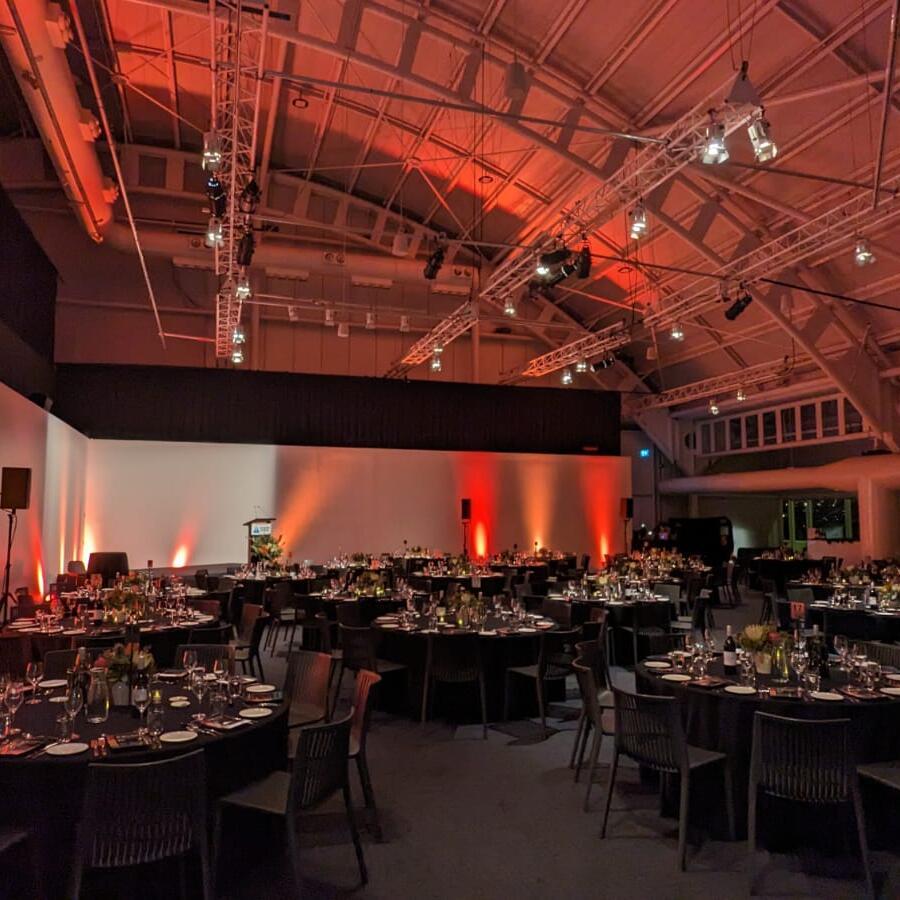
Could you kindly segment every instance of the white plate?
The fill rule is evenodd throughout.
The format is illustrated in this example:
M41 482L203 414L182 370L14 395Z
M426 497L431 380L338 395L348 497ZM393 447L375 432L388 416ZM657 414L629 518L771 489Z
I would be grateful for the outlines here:
M60 743L48 745L45 750L48 755L59 756L66 756L79 754L89 750L89 745L84 743L76 742L70 742L68 743Z
M246 692L251 694L266 693L271 693L277 690L276 686L271 684L253 684L246 687Z
M751 686L745 685L740 685L730 684L725 686L724 690L729 693L745 695L757 694L757 689Z
M881 693L890 696L900 696L900 687L881 687Z
M813 699L823 701L841 701L845 698L841 694L829 691L813 691L810 695Z
M249 707L241 710L238 714L241 718L250 719L264 718L272 715L273 710L267 707Z
M497 634L496 630L492 630L488 629L489 630L481 630L477 633L482 636L492 636Z
M520 627L517 631L517 633L534 633L538 630L536 628L527 626L523 626L525 627Z
M691 676L679 673L669 673L661 676L662 680L681 683L691 681Z
M179 670L177 671L169 671L171 672L164 671L157 673L159 678L162 680L179 680L186 676L186 670Z
M181 699L171 699L169 702L170 706L174 708L185 708L190 706L190 701L186 698Z
M214 616L200 616L195 620L199 623L206 623L210 622L214 620Z
M256 677L252 676L243 675L239 677L242 684L252 684L258 680Z
M53 689L61 687L65 687L67 684L67 679L46 679L38 682L38 687L41 689Z
M653 660L649 660L644 663L645 667L651 669L667 669L671 668L671 663L666 661Z
M49 702L54 703L64 703L66 699L66 695L61 695L57 696L53 696L48 698Z
M87 632L83 629L68 629L63 632L63 634L68 636L81 635Z
M168 699L170 703L178 701L185 701L189 702L190 698L185 695L174 695Z
M399 624L395 622L387 622L385 623L380 623L379 627L384 630L399 629Z
M204 676L204 680L208 682L213 682L218 680L219 676L215 673L206 673Z
M893 673L889 674L886 674L885 677L887 680L900 683L900 673Z
M183 743L195 740L198 736L196 732L188 731L173 731L161 734L159 738L160 741L166 743Z

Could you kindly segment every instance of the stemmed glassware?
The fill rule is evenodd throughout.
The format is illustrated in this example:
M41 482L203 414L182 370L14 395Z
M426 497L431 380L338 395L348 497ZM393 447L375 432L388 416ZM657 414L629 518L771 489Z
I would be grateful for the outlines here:
M10 681L7 685L4 694L4 698L5 704L10 714L10 733L17 733L17 729L13 728L16 713L24 701L24 692L22 682Z
M848 639L842 635L835 635L834 640L834 647L840 659L839 667L842 672L847 672L849 668L848 664L849 644Z
M141 735L146 735L146 730L144 723L144 717L147 709L150 703L150 693L149 676L147 672L143 671L135 671L132 678L132 703L139 712L140 720L138 732Z
M25 674L26 679L32 687L32 698L28 700L28 704L37 704L41 702L38 696L38 691L37 687L43 675L43 667L41 662L29 662L26 667Z
M205 678L205 671L200 667L195 667L192 673L190 685L191 685L191 690L195 697L198 703L198 709L202 710L204 699L207 693L208 684Z
M66 731L66 737L61 739L62 742L67 742L78 736L74 732L74 722L83 705L84 697L80 685L74 684L67 689L63 705L69 726Z

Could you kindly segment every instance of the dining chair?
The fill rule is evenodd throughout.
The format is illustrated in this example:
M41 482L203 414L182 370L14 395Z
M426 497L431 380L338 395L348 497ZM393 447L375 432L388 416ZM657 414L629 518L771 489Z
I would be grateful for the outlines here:
M645 767L664 775L678 775L680 782L678 864L681 871L685 871L691 772L710 765L721 764L723 769L725 802L730 836L734 840L735 826L732 773L726 754L703 749L688 744L682 723L680 705L677 698L632 694L613 686L615 710L614 749L607 789L600 837L605 839L611 803L618 767L619 757L624 755Z
M571 670L571 663L575 656L574 645L580 634L578 629L558 630L550 632L542 632L539 637L538 658L536 663L531 665L511 667L506 670L504 686L504 720L508 719L511 694L512 676L534 680L539 715L541 720L542 735L546 737L546 688L550 682L565 682Z
M599 698L600 686L596 680L594 668L580 655L572 662L572 668L575 673L582 702L582 714L573 752L574 757L576 748L579 748L574 781L578 782L588 739L592 730L593 736L588 761L587 788L583 805L584 811L588 811L603 737L613 733L604 727L603 712L612 708L612 704L606 700L602 705ZM605 691L608 696L612 697L611 692Z
M868 897L875 897L868 852L865 822L852 743L851 719L806 720L779 716L757 711L754 715L748 796L748 850L750 862L750 895L755 893L756 874L754 870L757 836L757 801L760 792L782 800L823 807L848 806L855 819Z
M223 811L230 807L283 817L297 895L304 895L298 831L298 820L302 814L314 809L339 792L343 794L347 822L355 849L361 884L368 884L368 876L362 846L353 811L348 772L352 715L338 721L309 726L299 730L299 738L291 772L274 771L263 779L220 798L215 829L217 854L221 841Z
M567 628L571 628L572 622L572 603L560 597L547 596L543 598L541 606L541 614L545 617L551 619L558 624Z
M279 634L289 629L290 633L288 653L291 651L298 621L292 585L290 581L282 581L277 583L265 593L269 594L268 608L271 619L271 623L265 645L273 648L277 645Z
M261 605L253 604L246 604L242 610L242 616L238 639L234 644L234 661L240 663L244 674L248 672L264 680L260 648L264 631L268 626L270 617L264 613Z
M428 635L420 721L422 725L426 723L438 684L477 684L479 692L483 738L487 739L486 689L479 637L474 632L458 635Z
M877 662L883 666L887 666L895 668L900 672L900 644L888 644L876 641L856 641L856 646L860 648L860 652L864 654L869 660Z
M208 569L202 568L196 570L194 574L194 581L197 589L205 591L207 590L208 578L209 574Z
M43 677L46 679L55 679L66 678L69 670L74 667L77 657L78 649L48 650L43 657Z
M198 627L189 629L188 643L195 644L226 644L233 638L233 630L230 624L222 623L222 624L206 627Z
M221 619L223 616L222 603L217 599L193 599L188 601L189 607L205 615L212 616L216 619Z
M339 630L342 653L339 662L339 674L334 696L339 698L345 671L357 673L362 670L373 671L383 676L401 673L408 674L408 668L403 664L379 658L376 652L376 633L372 627L355 627L339 623Z
M632 615L631 624L618 625L615 630L631 636L633 665L637 665L641 658L640 654L641 644L645 644L649 653L667 651L684 636L671 632L669 604L654 602L637 601L630 606ZM692 610L692 621L701 616L697 609L702 609L705 613L709 608L701 594L697 595Z
M301 650L292 652L288 658L288 665L284 688L284 696L290 700L289 728L294 728L322 721L327 718L329 711L329 683L331 668L331 657L327 654Z
M226 643L215 644L207 643L189 643L176 646L174 661L176 668L182 665L184 651L194 651L197 655L197 664L212 673L215 661L223 661L227 672L233 675L235 658L233 646Z
M10 893L0 895L9 897L44 896L43 883L43 872L44 866L38 841L30 832L16 827L0 826L0 867L5 872L3 889ZM23 853L27 855L27 862L21 857Z
M763 624L775 621L775 604L778 597L778 590L775 581L771 579L760 578L759 581L763 597L763 601L759 620L759 624Z
M352 702L352 723L349 750L349 758L355 760L366 807L371 813L373 821L373 829L376 839L380 842L383 838L369 770L366 752L367 737L371 718L372 707L370 696L372 690L381 680L381 676L374 672L363 670L357 673Z
M143 865L195 853L198 858L203 900L212 900L207 833L207 795L204 751L199 750L192 753L156 762L89 765L82 809L76 828L76 847L70 873L69 897L79 897L84 869L111 869Z
M575 643L576 661L581 665L591 669L595 691L594 698L602 712L614 709L613 697L610 689L611 679L608 667L603 635L594 640ZM578 782L591 728L594 724L582 693L582 704L569 764L575 770L574 781ZM579 683L579 691L582 692L582 685Z

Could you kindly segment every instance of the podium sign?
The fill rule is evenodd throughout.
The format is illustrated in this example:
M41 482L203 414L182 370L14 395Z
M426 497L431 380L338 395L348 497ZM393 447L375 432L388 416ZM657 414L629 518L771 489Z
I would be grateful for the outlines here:
M258 537L271 535L273 531L273 523L276 517L258 517L250 520L242 524L247 528L248 534L247 544L248 564L253 562L253 553L252 546L254 538Z

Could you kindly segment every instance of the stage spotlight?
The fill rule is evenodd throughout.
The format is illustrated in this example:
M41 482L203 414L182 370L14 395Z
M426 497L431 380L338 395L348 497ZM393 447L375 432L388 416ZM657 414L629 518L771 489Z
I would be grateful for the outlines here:
M541 255L538 260L536 271L539 276L546 277L551 275L564 263L571 257L572 253L567 247L559 247L557 249Z
M706 139L701 152L701 162L708 165L725 163L730 157L726 145L724 125L714 120L707 126Z
M571 369L566 368L562 371L561 378L561 383L565 386L571 385L573 382L573 374Z
M586 239L583 243L576 259L577 267L576 274L579 279L585 279L590 276L592 259L591 254L590 247Z
M669 335L672 340L680 342L684 340L685 335L682 326L678 323L673 323L671 327Z
M239 346L235 346L232 350L231 355L231 360L233 364L241 364L244 359L243 349Z
M227 196L223 186L215 174L211 174L207 182L207 195L210 202L211 212L213 216L220 218L224 216L227 210Z
M224 242L223 233L223 226L220 218L213 216L209 220L204 243L209 248L221 248Z
M515 58L507 65L504 88L507 99L514 103L521 102L527 94L529 81L525 66Z
M242 326L236 325L232 334L232 344L237 345L244 344L246 341L246 336Z
M240 300L247 300L251 295L251 289L249 281L246 275L245 275L238 278L235 287L235 297Z
M239 200L239 208L241 213L248 215L255 213L261 198L261 192L255 178L251 178L242 191Z
M441 356L436 347L430 360L430 368L432 372L440 372L442 369L442 361Z
M204 133L203 140L202 168L207 171L211 172L215 172L219 170L223 161L223 145L221 137L214 131Z
M238 264L243 267L247 267L251 264L255 248L255 240L251 229L244 232L239 242L237 251L236 260Z
M435 280L443 265L445 256L445 248L439 245L432 253L429 257L424 268L424 277L428 280Z
M588 362L584 359L580 359L576 362L575 369L576 373L582 374L588 371Z
M407 315L400 315L399 330L401 333L405 333L409 332L410 328L410 317Z
M771 126L764 116L760 115L752 121L748 128L748 134L757 162L764 163L777 157L778 149L770 133Z
M507 317L513 318L517 316L517 304L515 298L510 294L505 297L503 312Z
M709 402L708 410L711 415L716 416L719 414L719 408L717 404L713 398Z
M595 373L601 371L611 368L615 364L616 360L615 356L611 354L608 354L594 361L590 366L590 370Z
M752 295L748 292L744 291L729 307L724 314L726 319L730 321L734 321L743 313L753 300Z
M857 267L863 267L876 263L876 258L865 240L860 238L856 242L854 250L854 261Z
M630 228L629 233L631 239L637 241L646 236L648 229L648 223L646 210L642 202L639 201L629 212L629 224Z

